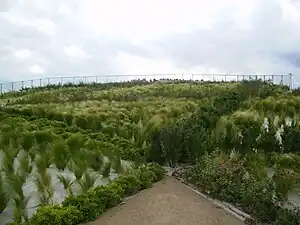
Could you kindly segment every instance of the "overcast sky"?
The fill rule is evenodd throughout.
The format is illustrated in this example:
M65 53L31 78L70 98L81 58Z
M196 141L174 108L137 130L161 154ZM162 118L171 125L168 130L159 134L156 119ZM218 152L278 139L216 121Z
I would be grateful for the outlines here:
M300 0L253 0L249 1L231 0L96 0L0 0L0 81L9 81L52 76L81 75L161 73L243 73L293 73L296 80L300 73Z

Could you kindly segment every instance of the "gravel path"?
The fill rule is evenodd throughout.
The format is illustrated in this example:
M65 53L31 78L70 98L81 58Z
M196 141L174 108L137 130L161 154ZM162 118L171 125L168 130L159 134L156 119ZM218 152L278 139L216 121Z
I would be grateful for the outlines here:
M228 214L222 209L198 195L178 181L170 177L156 184L151 188L144 191L126 202L125 204L112 208L97 220L93 222L89 223L89 225L244 225L243 222Z

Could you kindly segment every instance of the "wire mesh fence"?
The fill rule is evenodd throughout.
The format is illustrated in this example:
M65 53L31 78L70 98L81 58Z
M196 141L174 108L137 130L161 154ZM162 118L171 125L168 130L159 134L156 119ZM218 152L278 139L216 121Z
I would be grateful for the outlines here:
M287 85L291 90L293 87L293 76L291 73L287 74L250 74L252 75L246 74L189 74L184 73L180 74L165 74L131 75L109 75L87 76L61 77L51 77L36 79L17 81L8 82L4 82L0 83L0 93L11 92L18 91L22 89L27 88L41 87L49 85L54 85L77 84L101 83L120 82L129 82L135 80L148 80L146 81L155 80L165 81L180 80L186 80L200 82L208 81L219 82L239 82L245 80L257 80L268 81L275 84L282 85Z

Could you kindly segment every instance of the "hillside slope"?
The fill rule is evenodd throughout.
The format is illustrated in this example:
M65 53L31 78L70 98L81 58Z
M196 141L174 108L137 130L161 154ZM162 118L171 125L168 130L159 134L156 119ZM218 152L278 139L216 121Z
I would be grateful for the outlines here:
M300 141L300 132L299 121L300 97L296 91L290 92L287 87L254 81L218 83L168 80L168 82L159 82L135 81L123 83L51 86L3 94L0 99L1 160L0 187L0 213L0 221L22 221L35 212L37 206L62 202L66 196L86 192L95 186L108 183L108 179L123 173L129 163L140 164L146 162L154 162L175 167L179 164L192 164L192 168L186 171L185 178L213 196L238 204L245 210L259 220L265 222L284 220L283 215L290 219L298 216L289 211L284 213L276 208L278 204L286 205L290 199L291 190L293 203L298 204L299 198L296 189L300 179L300 161L299 157ZM10 189L14 195L5 195ZM267 190L270 195L257 190Z

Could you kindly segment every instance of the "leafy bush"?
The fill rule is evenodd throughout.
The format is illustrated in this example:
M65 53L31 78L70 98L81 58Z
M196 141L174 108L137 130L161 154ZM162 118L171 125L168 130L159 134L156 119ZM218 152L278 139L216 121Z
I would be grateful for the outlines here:
M156 182L163 179L164 178L166 174L166 170L158 164L154 163L150 164L146 167L151 171L154 172L155 176L153 180L155 182Z
M91 192L87 192L89 193L80 194L76 196L69 196L62 202L62 206L65 207L73 206L74 207L82 214L83 222L91 221L104 212L105 207Z
M141 184L139 180L136 176L132 175L127 175L123 176L120 176L113 181L120 186L124 191L125 196L128 196L136 193L140 190Z
M103 204L106 210L107 209L115 206L121 202L124 196L124 191L121 186L114 182L113 182L105 186L103 186L97 187L91 191L91 194L95 196L97 200Z
M288 210L290 209L282 209L278 210L278 216L276 220L276 225L299 225L300 223L300 209Z
M238 205L243 208L244 211L252 215L261 222L267 223L276 221L276 224L285 225L298 225L300 220L299 213L297 210L293 211L287 209L283 209L279 206L286 197L287 193L286 190L282 191L278 190L276 182L279 182L273 178L269 178L266 173L259 173L255 170L251 170L248 165L256 166L260 166L251 164L251 160L259 161L259 158L251 157L243 157L238 154L233 152L229 155L217 152L214 152L209 154L207 153L193 166L187 171L186 176L189 181L195 184L204 191L210 195ZM264 165L263 164L259 170L264 170Z
M152 186L152 181L153 183L156 175L153 171L152 171L148 169L149 168L145 166L141 166L133 173L137 178L140 182L140 189L144 189L148 188Z
M33 215L28 224L29 225L40 225L44 224L51 225L76 225L83 221L82 213L74 207L72 206L63 207L55 205L48 205L50 206L45 206L38 209L36 213Z

